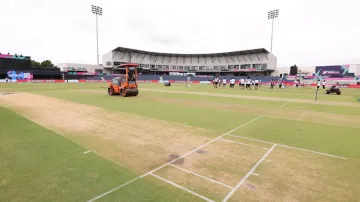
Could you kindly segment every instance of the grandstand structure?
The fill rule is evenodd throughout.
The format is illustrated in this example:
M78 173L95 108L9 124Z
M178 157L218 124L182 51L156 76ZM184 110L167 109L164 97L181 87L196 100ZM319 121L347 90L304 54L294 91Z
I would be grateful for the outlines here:
M267 50L263 48L258 49L237 51L218 53L192 54L168 53L153 52L122 47L118 47L103 55L102 62L105 73L113 73L113 67L126 63L138 63L141 73L147 75L175 75L179 73L194 73L197 75L210 75L233 76L269 76L275 74L277 63L277 58Z
M61 73L59 68L38 68L32 67L31 62L31 56L26 56L14 54L15 55L5 54L0 54L0 82L6 78L8 78L13 81L20 80L44 79L61 79Z

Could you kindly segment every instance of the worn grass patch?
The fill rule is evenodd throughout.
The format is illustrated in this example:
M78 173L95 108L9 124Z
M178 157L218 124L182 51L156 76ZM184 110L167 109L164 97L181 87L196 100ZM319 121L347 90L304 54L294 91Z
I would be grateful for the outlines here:
M245 144L256 147L269 149L271 148L273 144L265 143L241 138L229 135L226 136L221 139L229 140L237 142L241 144Z
M276 147L267 159L271 161L264 161L255 172L260 176L251 175L248 179L233 196L230 201L321 201L358 201L358 190L360 190L360 175L357 168L360 166L360 161L353 159L343 160L306 152L279 147Z
M210 130L152 119L135 115L124 113L108 111L97 107L68 102L43 96L31 94L14 94L1 97L2 103L16 110L28 118L45 127L52 129L58 133L80 144L104 157L108 158L137 172L146 172L168 161L170 155L180 155L210 140L206 135L211 132Z
M180 167L210 178L223 183L231 186L235 186L239 180L245 175L255 162L257 162L266 151L262 149L247 146L221 140L219 140L209 145L201 150L201 152L194 153L184 158L182 163L176 164Z
M41 92L41 94L65 100L99 107L127 113L135 114L155 119L161 120L194 126L201 128L206 128L210 130L219 132L212 137L219 136L219 133L230 130L256 117L255 115L244 114L240 112L225 111L221 111L214 109L204 108L189 106L177 105L169 103L159 102L146 99L146 95L140 93L137 97L132 97L124 98L117 96L109 96L106 94L101 95L97 94L83 93L68 91L54 91L52 92ZM283 104L279 102L279 106Z
M191 190L206 197L216 201L222 201L220 200L226 196L226 195L230 190L229 188L219 184L212 182L208 180L183 171L171 166L168 166L154 173L179 185Z

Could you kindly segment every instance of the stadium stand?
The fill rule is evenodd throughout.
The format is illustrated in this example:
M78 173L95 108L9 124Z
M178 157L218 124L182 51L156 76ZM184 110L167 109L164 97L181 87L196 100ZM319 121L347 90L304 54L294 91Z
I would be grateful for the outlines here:
M238 51L219 53L193 54L163 53L139 50L121 47L118 47L103 55L104 73L113 73L113 67L126 63L137 63L142 70L142 74L155 75L168 75L172 72L194 72L198 75L236 76L274 76L277 63L277 59L274 55L270 53L264 48L258 49Z
M19 79L61 79L61 72L59 68L33 68L31 65L31 57L29 56L16 55L16 54L12 55L8 54L0 54L0 79L11 78L12 80Z

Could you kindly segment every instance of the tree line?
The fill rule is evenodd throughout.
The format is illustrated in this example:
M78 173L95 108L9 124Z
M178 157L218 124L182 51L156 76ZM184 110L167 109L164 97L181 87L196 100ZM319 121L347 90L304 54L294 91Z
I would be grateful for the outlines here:
M45 60L41 62L40 62L33 60L32 59L31 64L32 68L50 68L57 67L50 61L52 60Z

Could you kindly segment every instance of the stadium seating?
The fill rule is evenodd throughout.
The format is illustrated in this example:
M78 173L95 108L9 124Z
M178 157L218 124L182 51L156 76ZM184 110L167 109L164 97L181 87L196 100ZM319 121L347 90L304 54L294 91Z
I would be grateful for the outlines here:
M205 64L210 65L208 64L213 64L213 59L211 57L207 56L206 58L205 56Z

